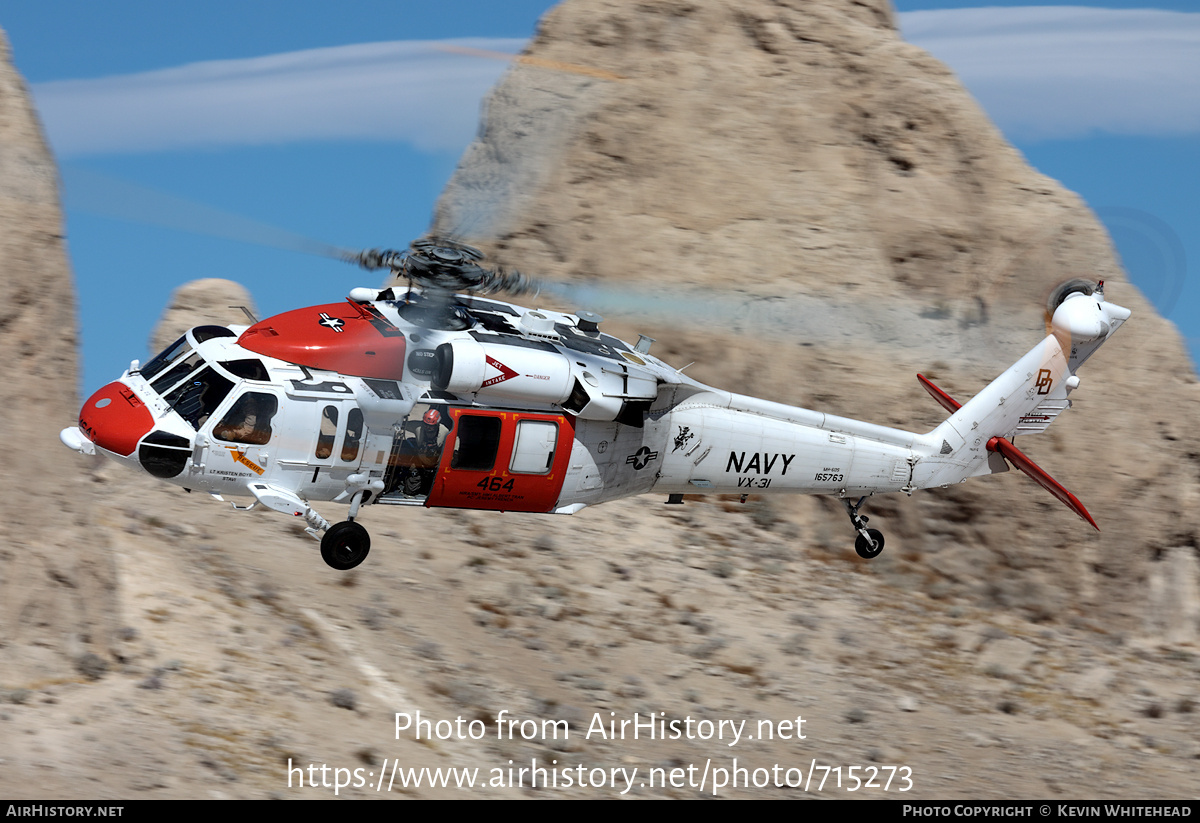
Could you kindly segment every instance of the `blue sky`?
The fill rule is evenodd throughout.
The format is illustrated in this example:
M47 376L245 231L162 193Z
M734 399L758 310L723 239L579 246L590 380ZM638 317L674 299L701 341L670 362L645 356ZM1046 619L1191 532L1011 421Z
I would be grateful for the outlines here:
M96 204L113 200L113 177L178 198L121 197L136 217L195 224L220 234L230 228L220 215L193 202L348 248L403 244L426 229L433 203L474 131L481 96L504 70L504 62L446 52L437 40L514 52L531 35L547 0L409 2L365 0L335 6L325 0L212 0L200 5L127 0L14 0L0 9L16 65L30 83L67 179L68 240L79 288L84 352L83 390L88 394L147 352L147 338L173 288L194 278L216 276L237 280L252 289L261 316L304 305L340 300L352 286L374 281L373 276L321 258L94 214ZM904 0L896 3L905 36L949 64L1033 165L1081 194L1109 228L1133 279L1188 338L1195 359L1200 355L1200 287L1189 274L1200 260L1200 204L1200 13L1194 0L1163 0L1152 5L1096 0L1084 6ZM292 239L260 234L288 247Z

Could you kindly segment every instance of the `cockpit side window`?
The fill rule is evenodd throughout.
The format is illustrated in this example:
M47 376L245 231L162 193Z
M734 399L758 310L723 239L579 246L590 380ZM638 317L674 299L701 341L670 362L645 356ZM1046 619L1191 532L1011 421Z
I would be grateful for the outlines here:
M233 388L233 383L215 372L212 368L205 367L188 379L163 398L178 413L195 429L200 429Z
M224 441L252 445L266 445L272 437L271 421L278 409L278 400L273 394L259 392L246 392L238 399L213 430L214 437Z
M190 348L185 335L177 340L140 368L141 375L146 379L150 380L182 356Z

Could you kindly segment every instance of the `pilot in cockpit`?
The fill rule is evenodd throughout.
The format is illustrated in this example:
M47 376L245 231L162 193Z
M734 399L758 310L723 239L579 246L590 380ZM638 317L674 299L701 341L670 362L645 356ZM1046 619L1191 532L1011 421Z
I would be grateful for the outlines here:
M260 396L254 393L246 393L236 401L234 405L213 430L214 435L224 441L256 445L263 445L269 442L271 434L270 421L274 409L265 408Z

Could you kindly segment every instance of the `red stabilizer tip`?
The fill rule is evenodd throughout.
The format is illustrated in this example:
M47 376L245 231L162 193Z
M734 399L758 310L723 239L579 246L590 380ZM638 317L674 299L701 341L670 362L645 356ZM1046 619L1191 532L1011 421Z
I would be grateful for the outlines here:
M986 444L989 451L998 452L1016 467L1049 492L1069 508L1099 531L1098 525L1078 498L1053 478L1005 437L992 437Z
M961 404L939 388L921 374L918 374L917 377L922 386L943 408L952 413L961 408Z

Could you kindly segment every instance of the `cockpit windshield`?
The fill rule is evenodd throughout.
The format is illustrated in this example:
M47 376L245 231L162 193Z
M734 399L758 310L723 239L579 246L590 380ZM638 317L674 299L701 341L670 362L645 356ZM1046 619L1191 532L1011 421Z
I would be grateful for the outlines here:
M186 335L181 337L140 368L140 373L146 380L150 380L177 360L184 356L190 348Z
M151 382L151 389L162 397L168 405L189 423L194 429L199 430L230 393L235 383L211 366L189 343L189 334L177 340L149 362L140 371L141 375ZM190 336L200 343L215 337L233 336L233 332L223 327L213 326L201 326L191 330ZM265 368L259 363L253 375L236 373L238 377L266 380Z
M205 362L198 352L190 351L186 356L178 359L165 371L152 382L151 388L160 395L166 395L182 380Z

